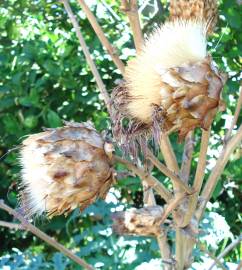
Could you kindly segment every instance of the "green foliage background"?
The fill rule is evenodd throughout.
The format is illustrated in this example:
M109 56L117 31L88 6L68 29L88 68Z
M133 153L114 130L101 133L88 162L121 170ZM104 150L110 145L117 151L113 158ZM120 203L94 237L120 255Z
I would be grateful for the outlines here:
M56 127L61 125L63 119L81 122L91 119L98 130L110 130L110 122L96 85L73 30L62 5L57 1L45 0L2 0L0 7L0 156L4 156L0 159L0 197L13 207L17 207L17 184L20 180L18 155L17 151L7 152L18 145L26 134L40 132L42 127ZM129 177L118 181L110 196L114 198L109 202L99 201L80 214L77 209L67 217L57 217L50 221L37 219L36 225L69 248L75 249L78 254L99 269L132 269L146 261L159 257L158 246L153 239L129 237L117 237L111 233L111 214L116 210L132 206L138 207L142 206L142 194L139 179ZM222 0L219 7L220 15L217 32L211 37L208 46L218 66L229 74L229 80L222 94L228 109L222 114L218 114L214 122L211 148L209 153L208 172L211 168L217 155L227 126L234 111L238 94L241 65L240 55L242 43L241 6L234 0ZM7 265L12 269L80 269L73 263L29 233L21 231L13 231L0 226L0 269ZM208 212L216 212L224 217L232 232L217 240L217 247L207 246L216 254L220 253L230 241L240 233L241 218L239 214L240 196L239 191L242 175L242 162L239 149L234 155L225 170L214 193L213 199ZM134 46L125 17L119 10L119 1L107 0L107 4L112 11L108 10L101 1L87 1L112 44L117 47L122 60L126 61L134 55ZM110 91L121 77L107 54L103 49L86 18L76 2L72 0L71 5L78 17L84 36L101 75L107 87ZM168 13L166 1L157 1L159 10L154 17L152 6L147 6L143 11L144 32L148 34L155 26L163 21ZM239 246L227 256L226 261L236 262L240 259ZM182 154L182 145L177 143L177 138L174 133L172 139L179 162ZM196 144L194 158L198 157L200 130L196 130ZM169 181L164 176L154 172L159 179L168 186ZM0 211L1 220L13 221L11 217ZM195 160L192 165L194 174L196 165ZM197 249L195 255L199 258L200 254ZM169 238L174 242L174 233ZM205 222L205 232L208 227Z

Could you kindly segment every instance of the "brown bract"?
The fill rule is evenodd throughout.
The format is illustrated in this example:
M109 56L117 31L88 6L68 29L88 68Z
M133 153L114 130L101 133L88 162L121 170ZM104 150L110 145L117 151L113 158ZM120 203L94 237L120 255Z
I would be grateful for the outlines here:
M218 13L217 10L217 0L171 0L170 3L170 20L184 19L185 20L201 20L206 22L207 24L207 34L211 34L212 33L217 22Z
M78 207L82 210L95 201L99 197L104 199L113 181L113 173L111 160L112 150L103 139L101 136L90 123L66 123L65 127L54 129L48 129L44 132L32 135L23 141L23 147L21 151L23 190L22 203L25 209L32 214L40 214L45 211L49 217L66 213Z
M113 90L112 97L112 107L113 131L117 141L124 145L128 146L128 150L132 155L136 156L137 152L137 148L135 145L135 141L141 142L140 145L145 145L148 138L153 137L158 144L161 133L169 133L178 131L180 141L185 137L187 133L197 127L207 130L212 122L218 109L224 107L224 103L221 99L221 92L226 80L226 76L218 71L216 67L214 66L210 57L208 57L202 61L193 63L189 63L173 68L159 70L159 81L156 83L160 85L160 93L161 99L155 104L150 104L153 109L152 117L145 123L139 119L135 118L129 113L128 106L130 102L135 103L135 97L130 96L128 85L124 84ZM143 99L146 97L139 97Z
M224 75L219 73L217 69L213 65L209 57L203 61L195 63L191 63L175 68L171 68L162 72L161 75L161 95L162 99L161 103L161 107L164 114L164 119L161 124L162 126L162 130L169 132L174 130L178 130L180 139L183 139L189 131L197 127L200 127L206 130L209 128L219 107L223 107L223 103L220 98L222 89L226 79Z

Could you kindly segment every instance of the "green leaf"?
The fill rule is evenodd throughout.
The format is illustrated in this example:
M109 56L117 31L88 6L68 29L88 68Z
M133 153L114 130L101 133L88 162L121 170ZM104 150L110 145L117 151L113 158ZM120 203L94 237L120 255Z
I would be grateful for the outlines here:
M4 118L2 119L5 127L5 131L10 133L11 134L16 134L21 130L20 125L17 120L18 119L13 116L13 115L8 114L2 117Z
M1 98L0 101L0 112L10 108L11 107L15 105L14 98L12 97L3 97L5 98Z
M55 128L61 126L62 122L60 117L59 117L57 113L51 110L49 110L47 114L47 120L49 127Z
M29 128L33 128L37 126L38 122L38 118L36 116L32 115L33 116L29 116L24 119L24 123L25 127Z

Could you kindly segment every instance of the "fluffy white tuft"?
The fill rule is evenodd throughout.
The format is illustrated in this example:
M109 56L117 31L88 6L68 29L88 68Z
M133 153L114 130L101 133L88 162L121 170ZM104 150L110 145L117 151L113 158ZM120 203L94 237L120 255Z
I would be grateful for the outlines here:
M152 110L151 104L160 104L161 98L160 92L162 85L160 74L168 68L176 67L184 64L203 60L207 56L206 45L206 23L199 21L184 21L178 20L173 22L167 22L159 28L155 30L153 34L147 39L141 51L134 60L130 61L126 70L126 79L128 86L130 96L134 98L134 103L132 100L128 107L130 114L134 117L139 119L144 122L149 122L151 118Z
M30 215L36 214L37 216L42 214L46 209L46 197L48 194L49 189L50 191L50 186L53 182L50 176L49 178L47 172L47 167L45 164L44 153L41 152L41 148L36 151L37 147L37 143L33 140L31 143L23 147L21 154L22 178L22 183L24 190L24 207L27 207L27 212L28 210Z

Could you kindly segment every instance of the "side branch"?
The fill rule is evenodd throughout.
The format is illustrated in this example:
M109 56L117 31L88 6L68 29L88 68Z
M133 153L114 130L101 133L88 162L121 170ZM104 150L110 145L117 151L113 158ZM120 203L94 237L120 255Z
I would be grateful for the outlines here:
M202 133L201 144L199 157L194 181L193 186L197 193L198 194L199 194L201 189L205 173L206 165L206 159L209 141L211 130L211 126L208 131L203 130Z
M109 112L110 114L110 99L108 93L104 84L99 73L95 64L91 57L90 53L87 46L82 34L81 33L80 28L74 14L73 13L68 1L69 0L60 0L64 5L66 11L75 30L76 34L78 38L84 54L86 58L87 63L88 63L96 81L99 89L102 95L103 95L104 101L106 105Z
M140 50L143 44L143 36L140 23L138 11L137 1L135 0L123 0L121 1L122 3L121 10L123 10L127 15L129 19L130 24L133 34L134 39L135 47L137 51L141 51Z
M0 200L0 209L4 210L17 219L21 222L21 224L25 230L27 230L31 232L38 237L61 252L79 265L89 270L96 270L92 266L88 264L62 245L59 243L54 239L50 237L46 234L30 223L21 215L16 211L7 205L5 204L3 200Z
M208 251L204 245L198 242L197 243L198 248L209 256L214 262L212 267L216 266L215 265L219 266L222 270L226 270L228 268L224 268L226 267L219 261L215 255L214 255L209 251Z
M172 199L172 195L165 187L165 186L154 177L153 176L146 173L143 169L136 166L130 162L121 158L117 156L114 156L114 161L125 165L127 168L133 172L149 185L152 188L157 191L158 194L167 202L168 202Z
M166 164L168 168L172 171L177 174L179 173L179 167L177 162L176 157L171 145L168 135L164 134L163 133L160 139L160 148L164 158Z
M193 190L196 192L189 198L187 210L184 217L182 222L179 227L185 227L189 224L196 209L199 195L202 185L205 173L206 165L206 159L209 140L210 136L211 128L207 131L203 130L202 133L201 143L200 152L198 160L196 172L194 181L193 186Z
M221 251L221 254L216 258L216 262L212 264L208 270L212 270L215 265L217 261L220 262L220 260L224 257L234 248L242 241L242 233L238 238L234 240L231 244L226 247L222 253Z
M217 161L215 166L212 171L202 192L201 196L203 200L203 201L197 212L197 216L199 220L200 219L205 209L207 203L211 197L213 192L222 173L226 165L231 154L242 140L242 124L236 133L225 145L220 156Z
M98 23L95 17L87 5L84 0L78 0L83 10L86 15L96 34L99 39L104 47L105 47L107 51L111 57L113 61L122 74L123 76L124 74L125 66L118 56L116 49L112 46L106 37L102 29Z
M192 156L194 148L194 138L193 140L194 133L195 132L191 131L187 134L185 141L184 150L182 160L182 162L180 174L181 179L186 183L190 182L189 181L189 179L191 167Z
M225 137L224 141L226 142L231 136L232 131L237 122L240 112L242 105L242 86L240 86L239 93L240 91L239 96L239 98L237 104L234 116L230 127L225 136Z
M23 226L22 228L21 224L9 222L4 221L0 220L0 226L2 227L6 227L10 229L21 230L23 230Z
M183 190L190 194L194 193L193 189L191 188L185 183L175 174L171 171L163 164L156 158L150 150L148 150L147 153L147 157L163 174L170 178L174 186L178 187Z

